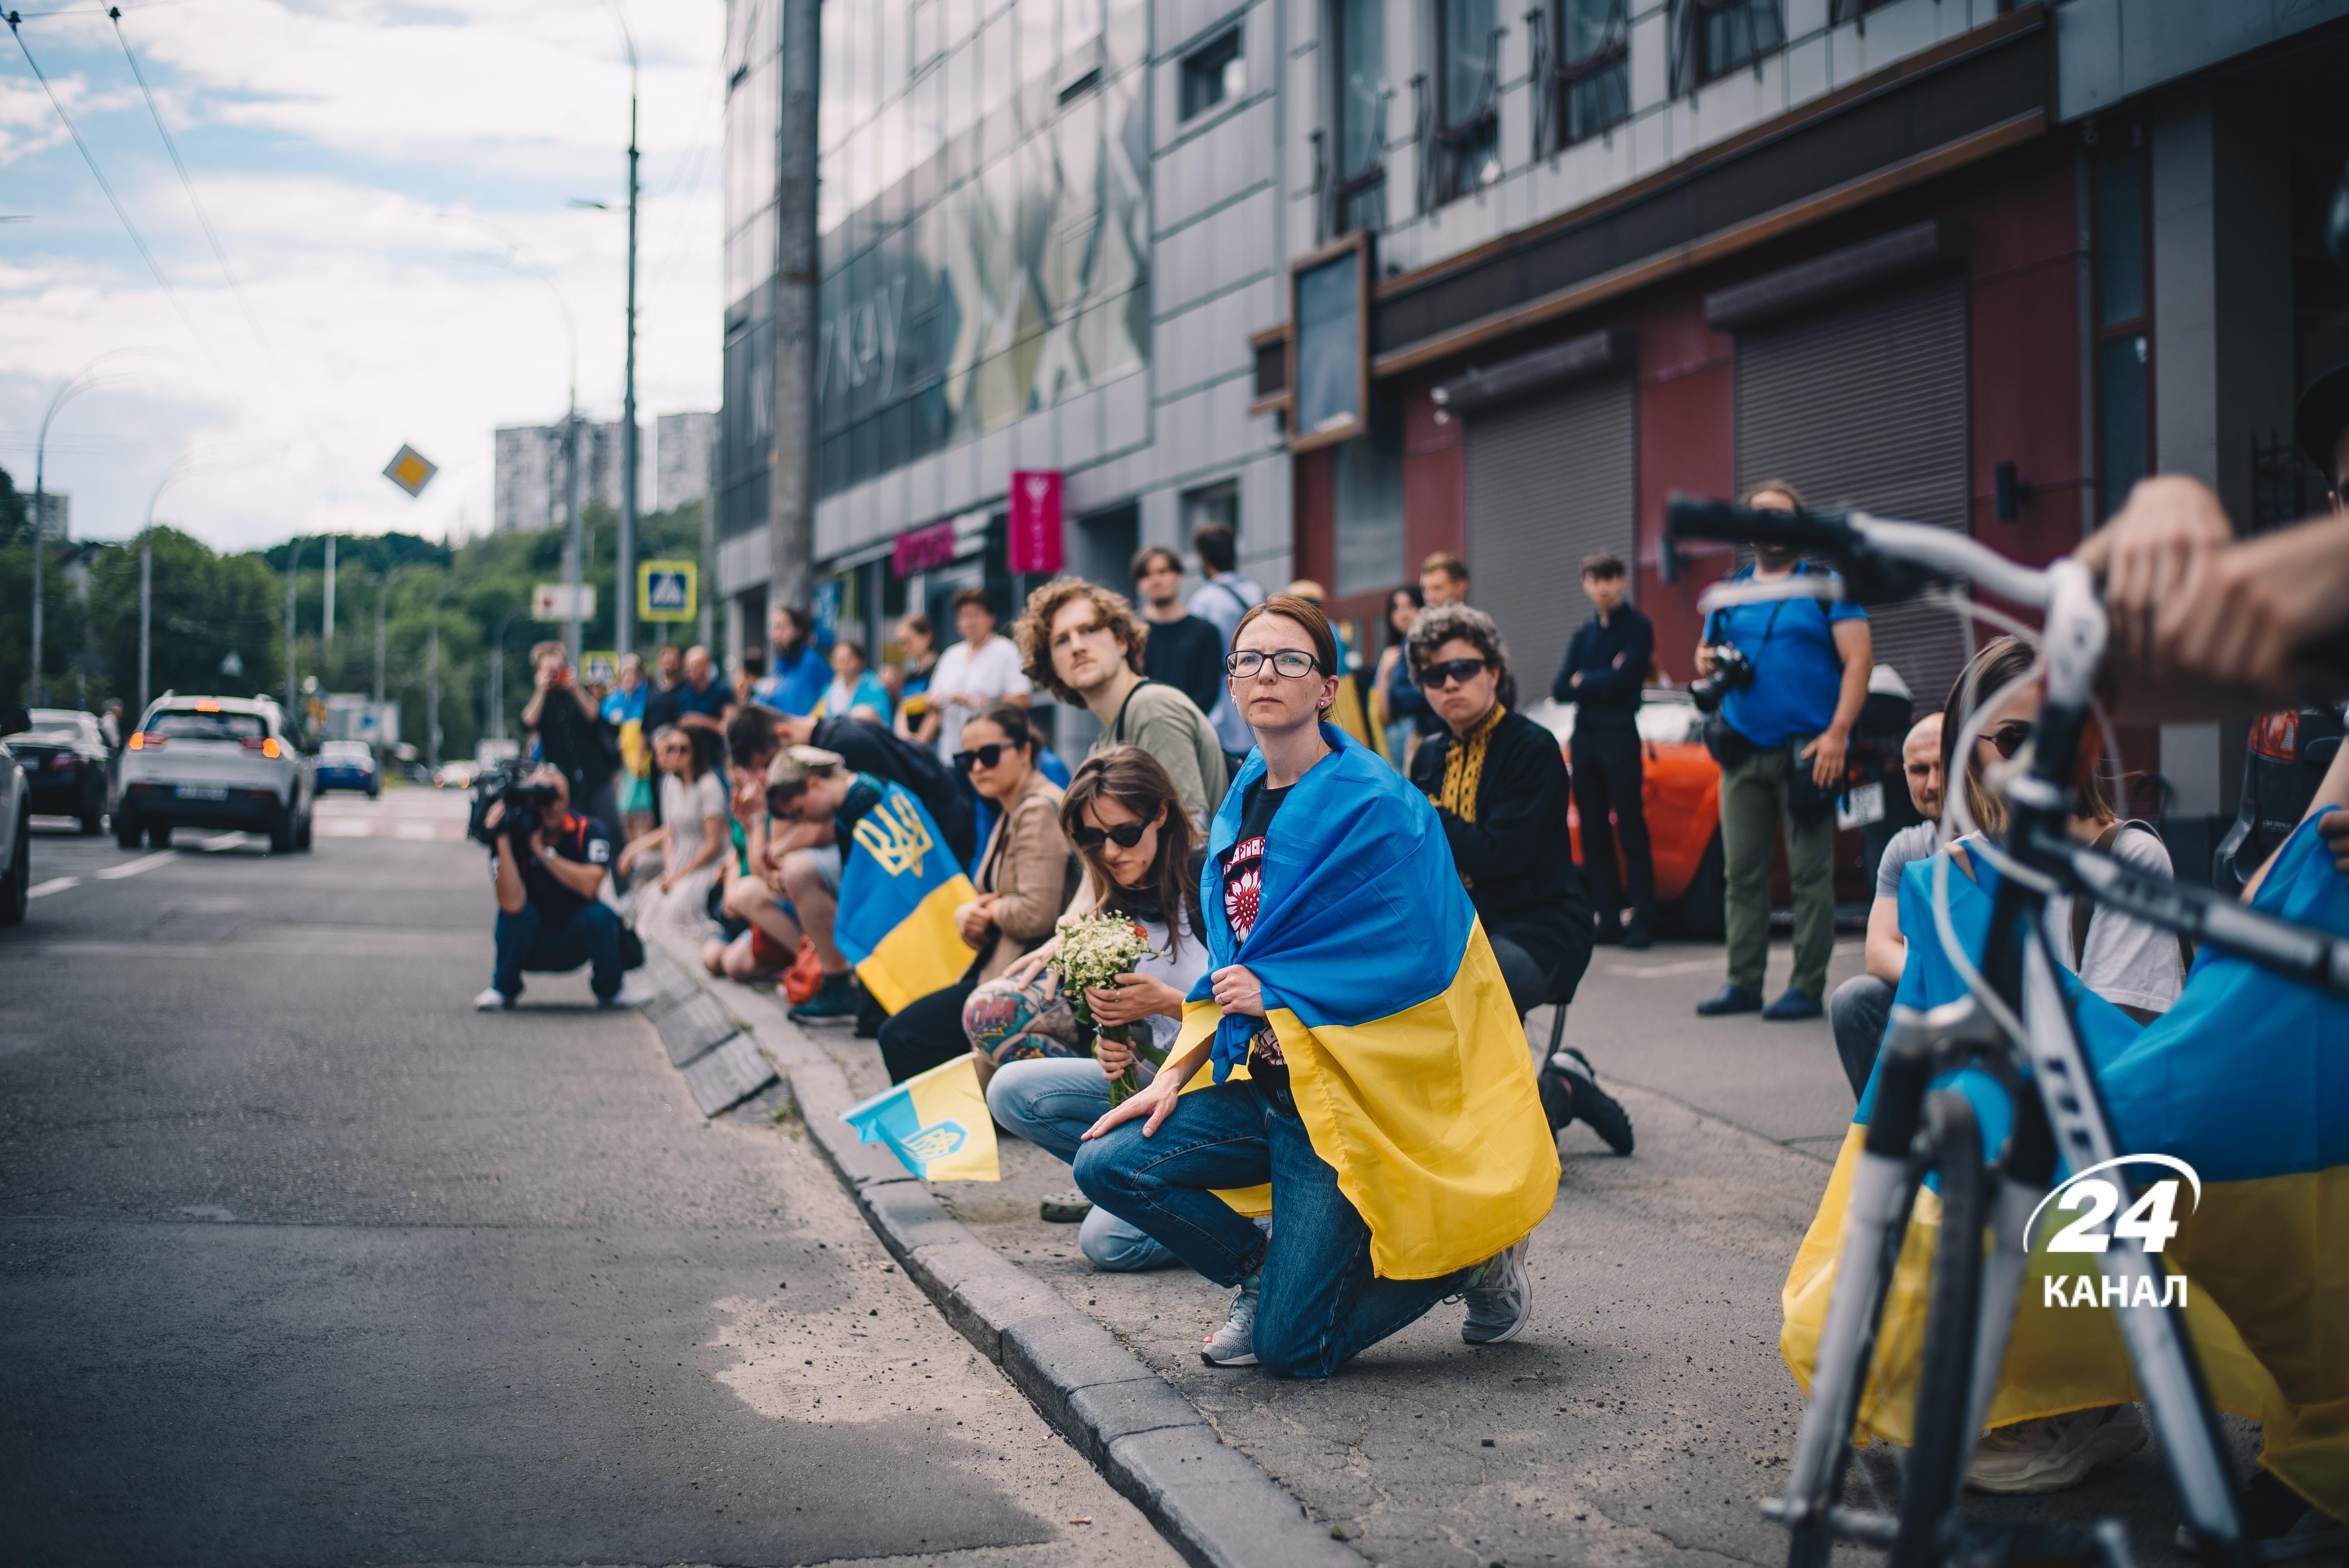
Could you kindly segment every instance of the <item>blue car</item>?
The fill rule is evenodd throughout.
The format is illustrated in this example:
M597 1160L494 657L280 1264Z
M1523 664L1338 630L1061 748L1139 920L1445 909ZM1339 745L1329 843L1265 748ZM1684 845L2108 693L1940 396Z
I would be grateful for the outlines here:
M321 794L336 789L363 791L370 799L379 797L382 777L370 748L364 743L350 741L327 741L321 746L316 771L316 789Z

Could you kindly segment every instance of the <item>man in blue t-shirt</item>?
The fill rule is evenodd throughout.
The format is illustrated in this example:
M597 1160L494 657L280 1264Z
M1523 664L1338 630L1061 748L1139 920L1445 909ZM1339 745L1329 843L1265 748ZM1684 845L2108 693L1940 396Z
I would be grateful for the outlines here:
M771 651L769 670L752 686L752 699L780 712L802 717L812 713L833 676L823 648L818 645L812 616L792 606L777 606L769 619Z
M1863 610L1843 600L1805 596L1725 606L1711 614L1695 657L1700 676L1720 668L1719 650L1733 646L1753 667L1752 683L1728 692L1718 715L1729 732L1715 751L1723 765L1719 796L1725 887L1726 984L1696 1008L1702 1016L1757 1011L1773 1021L1819 1017L1835 931L1832 855L1836 796L1843 790L1849 733L1860 712L1873 665L1871 628ZM1794 967L1788 988L1765 1007L1762 993L1769 937L1769 882L1776 830L1782 819L1794 906ZM1836 583L1835 575L1800 562L1793 552L1764 546L1732 583L1774 583L1801 574ZM1750 490L1744 504L1763 510L1799 511L1800 501L1790 486L1776 480Z

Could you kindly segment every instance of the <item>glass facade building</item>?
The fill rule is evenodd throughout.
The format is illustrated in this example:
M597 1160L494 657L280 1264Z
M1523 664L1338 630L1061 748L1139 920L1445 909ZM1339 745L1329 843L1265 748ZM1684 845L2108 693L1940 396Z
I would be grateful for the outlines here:
M823 5L819 184L818 498L825 497L957 442L995 430L1143 367L1151 340L1147 4L1143 0L834 0ZM780 99L780 0L736 0L730 15L727 113L725 413L719 460L720 531L730 537L764 527L771 445L775 156Z

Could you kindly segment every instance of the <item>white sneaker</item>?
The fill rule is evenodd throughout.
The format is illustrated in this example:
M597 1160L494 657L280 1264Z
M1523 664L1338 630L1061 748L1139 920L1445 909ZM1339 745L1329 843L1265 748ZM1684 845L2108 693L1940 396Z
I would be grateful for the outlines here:
M481 993L473 999L473 1007L481 1011L511 1010L516 1006L515 1001L492 985Z
M1252 1331L1260 1296L1261 1273L1246 1275L1235 1293L1226 1322L1206 1340L1201 1352L1203 1361L1215 1367L1243 1367L1259 1364L1252 1347Z
M625 981L620 990L608 999L600 999L599 1005L609 1008L641 1007L657 1000L656 993L630 982Z
M2144 1426L2127 1405L2077 1411L1992 1429L1982 1439L1967 1471L1967 1483L1977 1491L2003 1495L2049 1493L2079 1486L2098 1465L2136 1452L2148 1441Z
M1527 1262L1531 1233L1476 1268L1475 1282L1464 1291L1469 1312L1461 1332L1464 1341L1472 1345L1501 1344L1519 1336L1530 1322L1533 1280Z

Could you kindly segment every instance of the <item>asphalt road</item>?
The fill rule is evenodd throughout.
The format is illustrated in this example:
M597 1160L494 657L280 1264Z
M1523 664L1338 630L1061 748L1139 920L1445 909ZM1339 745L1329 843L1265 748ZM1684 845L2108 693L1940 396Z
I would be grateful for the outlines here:
M536 978L519 1013L475 1015L469 999L487 980L490 908L481 852L459 841L450 799L394 790L381 802L332 801L310 855L272 858L253 840L191 835L159 855L42 830L28 923L0 937L0 1562L287 1563L819 1563L886 1556L958 1563L1173 1563L1165 1544L897 1274L797 1130L762 1111L705 1124L640 1016L593 1008L584 975Z

